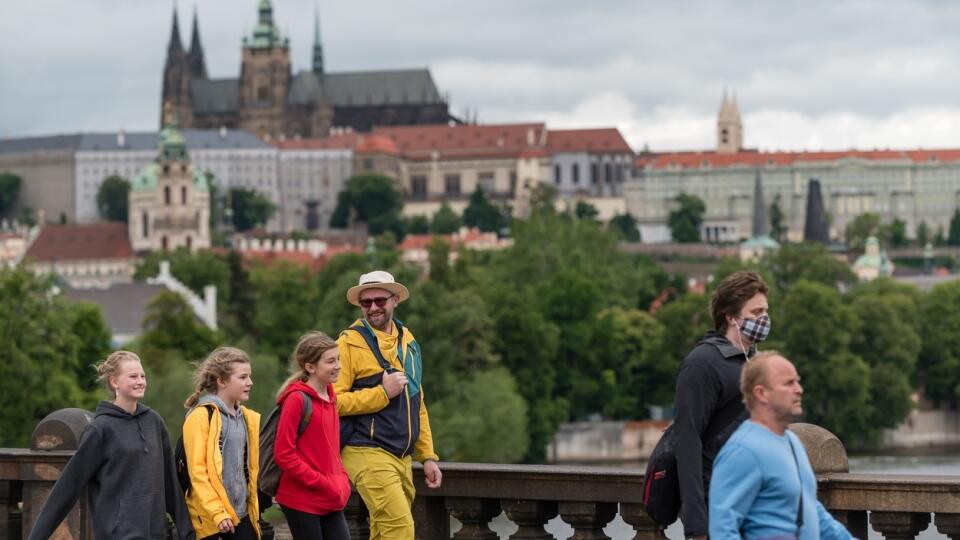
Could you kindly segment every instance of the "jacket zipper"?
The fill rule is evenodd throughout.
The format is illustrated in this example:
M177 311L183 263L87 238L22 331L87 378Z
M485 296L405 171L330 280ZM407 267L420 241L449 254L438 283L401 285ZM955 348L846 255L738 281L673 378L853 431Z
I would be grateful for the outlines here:
M408 424L408 441L403 453L403 455L407 455L408 452L412 443L412 417L410 401L409 384L403 388L404 390L407 408ZM401 368L405 368L403 360L404 356L402 353L404 352L402 344L398 344L398 350L401 351ZM412 375L416 378L415 367L413 371Z
M370 439L373 440L374 436L374 431L375 417L371 417L371 423L369 435Z

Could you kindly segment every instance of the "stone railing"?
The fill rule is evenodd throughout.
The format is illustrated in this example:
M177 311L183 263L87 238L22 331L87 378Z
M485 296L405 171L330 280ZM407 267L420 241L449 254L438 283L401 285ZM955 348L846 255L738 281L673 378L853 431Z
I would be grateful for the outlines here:
M463 525L452 537L458 540L496 540L499 534L516 540L553 539L544 526L558 516L573 529L573 540L605 539L603 529L616 519L617 537L638 539L665 539L663 530L647 518L641 506L643 470L618 468L467 464L445 463L443 486L433 491L425 486L421 469L415 469L416 498L414 514L419 540L444 540L451 537L451 516ZM869 526L888 539L909 539L931 526L949 538L960 539L960 477L938 477L848 474L847 456L839 440L817 426L799 424L792 427L802 439L820 480L819 496L824 505L859 538L865 538ZM77 429L83 422L77 413L56 412L37 427L31 449L0 449L0 538L25 538L50 489L73 452L62 450L48 450L76 444ZM85 504L79 504L60 529L68 538L87 539L89 517ZM355 494L345 510L354 540L369 537L365 510ZM504 527L506 517L513 525Z

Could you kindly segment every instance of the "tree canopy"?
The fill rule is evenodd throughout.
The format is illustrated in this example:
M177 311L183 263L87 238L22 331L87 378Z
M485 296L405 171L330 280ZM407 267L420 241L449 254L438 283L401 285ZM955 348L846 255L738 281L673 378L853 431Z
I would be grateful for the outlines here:
M120 176L112 175L104 179L98 190L96 198L97 205L101 218L107 221L124 222L128 222L129 196L131 186L129 181Z

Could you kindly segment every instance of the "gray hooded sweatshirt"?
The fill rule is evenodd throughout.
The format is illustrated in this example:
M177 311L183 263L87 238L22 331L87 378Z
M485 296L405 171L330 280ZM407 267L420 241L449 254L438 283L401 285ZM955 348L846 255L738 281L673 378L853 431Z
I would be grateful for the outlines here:
M86 488L92 520L93 535L96 540L164 540L166 536L166 513L173 517L180 540L193 540L195 535L177 479L169 437L161 416L139 403L133 415L110 402L103 401L97 407L94 420L83 432L79 448L69 461L55 484L30 533L29 540L47 540L68 514Z
M220 438L220 448L223 461L222 482L226 491L231 505L240 519L247 515L248 486L247 481L249 454L247 450L248 439L246 422L240 405L233 411L229 410L224 402L215 395L211 394L205 394L198 401L198 407L207 404L215 404L220 411L222 428Z

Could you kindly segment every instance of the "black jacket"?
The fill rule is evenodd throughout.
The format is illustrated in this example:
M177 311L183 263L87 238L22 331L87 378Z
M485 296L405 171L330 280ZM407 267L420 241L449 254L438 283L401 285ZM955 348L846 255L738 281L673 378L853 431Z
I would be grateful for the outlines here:
M674 407L675 412L674 425L677 448L677 462L681 502L680 516L686 538L708 534L708 517L706 499L713 462L722 445L746 415L739 386L740 372L747 358L743 351L721 335L712 331L707 333L681 363L677 378Z
M97 407L94 421L83 432L78 450L70 459L49 495L31 531L30 540L47 540L71 510L87 487L94 539L99 540L164 540L166 536L166 513L173 517L181 540L192 540L195 536L177 480L169 437L162 419L156 412L140 404L132 415L110 402L102 401Z

